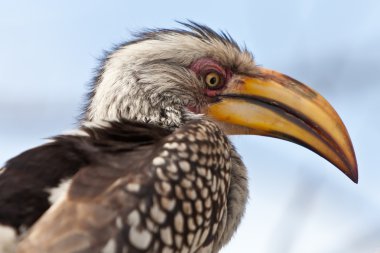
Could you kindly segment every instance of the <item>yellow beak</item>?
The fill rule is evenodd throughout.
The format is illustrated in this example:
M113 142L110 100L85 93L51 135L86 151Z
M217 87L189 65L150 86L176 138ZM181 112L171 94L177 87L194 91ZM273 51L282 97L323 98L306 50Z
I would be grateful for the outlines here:
M231 81L218 97L218 101L209 105L206 114L221 123L228 134L251 134L275 137L293 142L312 150L332 163L356 183L358 182L357 162L352 144L347 131L340 117L329 103L319 94L307 86L291 78L280 73L262 68L258 68L258 73L251 76L240 76Z

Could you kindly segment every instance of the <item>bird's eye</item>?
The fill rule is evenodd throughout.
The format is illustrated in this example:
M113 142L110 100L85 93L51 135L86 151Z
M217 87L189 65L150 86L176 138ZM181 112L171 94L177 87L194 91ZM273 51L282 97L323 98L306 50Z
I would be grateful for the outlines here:
M222 85L223 79L218 73L214 72L209 72L205 77L205 79L204 79L207 86L207 88L212 89L218 89Z

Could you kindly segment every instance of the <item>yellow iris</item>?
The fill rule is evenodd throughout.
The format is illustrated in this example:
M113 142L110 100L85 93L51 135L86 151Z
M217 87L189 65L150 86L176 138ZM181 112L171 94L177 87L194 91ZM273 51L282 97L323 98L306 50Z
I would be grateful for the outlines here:
M205 80L206 85L210 88L212 89L218 87L218 84L219 86L221 82L221 78L219 74L215 72L210 72L210 73L206 75Z

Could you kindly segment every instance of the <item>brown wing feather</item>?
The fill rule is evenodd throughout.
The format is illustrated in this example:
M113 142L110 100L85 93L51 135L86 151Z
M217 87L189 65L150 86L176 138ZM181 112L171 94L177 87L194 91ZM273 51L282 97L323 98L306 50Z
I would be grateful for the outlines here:
M111 238L115 237L119 229L116 219L122 213L128 213L131 209L135 208L138 203L141 192L128 191L128 185L138 184L141 189L150 189L152 175L148 171L148 167L135 162L133 157L145 155L146 159L141 159L145 161L149 160L149 152L145 146L142 150L136 151L128 153L129 160L122 156L118 160L125 160L126 163L119 163L113 159L114 166L101 164L89 166L81 169L79 173L74 177L67 195L50 208L37 223L19 246L18 252L38 253L91 252L98 252L107 242ZM138 172L132 168L136 166L140 167ZM118 166L123 164L123 167Z

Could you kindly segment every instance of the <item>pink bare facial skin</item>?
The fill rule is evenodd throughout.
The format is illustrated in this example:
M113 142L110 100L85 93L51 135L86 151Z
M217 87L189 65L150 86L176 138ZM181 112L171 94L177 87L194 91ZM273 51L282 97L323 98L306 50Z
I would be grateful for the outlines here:
M219 74L222 80L221 81L221 85L216 89L212 89L205 87L204 90L204 94L209 97L214 97L221 93L226 87L226 85L230 79L232 75L232 73L230 69L226 68L221 65L216 61L210 58L202 58L195 61L190 65L190 69L196 74L199 79L204 80L205 76L210 73L214 72Z

